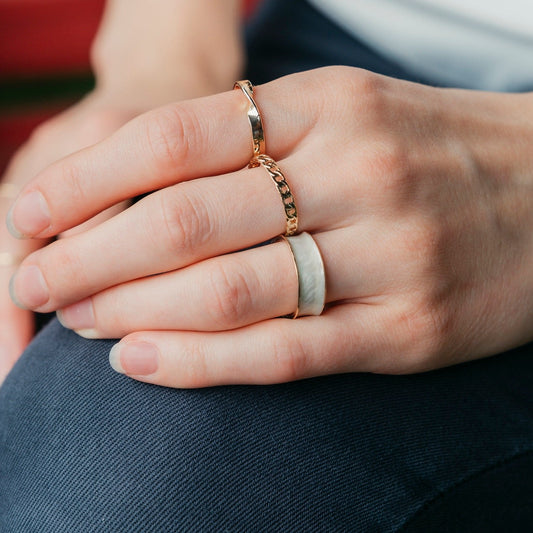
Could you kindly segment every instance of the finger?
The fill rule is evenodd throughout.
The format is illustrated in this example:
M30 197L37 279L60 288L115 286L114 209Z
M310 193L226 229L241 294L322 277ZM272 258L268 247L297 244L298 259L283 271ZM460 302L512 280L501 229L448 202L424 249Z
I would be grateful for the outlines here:
M39 278L40 282L28 281L22 282L22 273L17 274L17 281L13 283L14 298L21 306L40 311L50 311L63 307L109 287L134 279L179 268L209 257L246 248L285 232L286 217L279 191L266 171L260 167L241 170L227 175L194 180L164 189L148 196L120 215L99 226L72 239L58 242L27 259L22 266L26 273ZM328 187L320 167L307 152L289 157L279 163L296 200L301 231L317 231L345 225L354 218L354 207L349 195L340 190L343 185ZM46 286L38 297L29 293L33 287L39 288L43 282ZM364 222L361 208L356 218ZM40 268L27 270L26 266L36 266Z
M11 300L8 293L8 283L14 267L7 264L6 258L9 257L6 252L1 252L0 259L4 261L4 265L0 265L0 385L16 361L33 337L34 331L34 316L32 312L20 309Z
M3 381L17 360L31 340L34 333L34 314L29 311L21 310L11 303L11 306L3 305L0 309L0 386Z
M0 385L33 337L34 331L34 313L21 309L15 305L10 297L8 289L10 278L16 270L17 266L27 255L46 244L48 240L40 241L36 240L28 241L15 240L8 232L6 226L0 225L0 232ZM26 148L19 150L12 159L0 183L0 217L4 219L9 203L20 186L19 173L28 167L26 159Z
M209 208L193 211L187 216L187 210L209 197L204 186L200 188L192 184L183 184L197 192L194 199L191 192L179 197L186 199L177 203L176 213L181 223L177 231L167 233L170 225L161 218L159 224L152 221L166 210L159 205L155 193L103 225L71 238L59 241L35 253L24 262L11 282L12 298L22 307L44 312L60 309L97 293L103 298L108 287L125 285L113 298L124 292L140 290L140 284L128 285L128 281L179 269L205 259L248 247L282 233L279 227L284 225L282 208L265 210L261 202L257 204L257 217L254 224L247 224L240 213L230 205L234 197L216 193L220 189L214 185ZM401 248L396 245L397 234L384 226L385 222L381 224L359 224L352 227L314 234L328 271L332 273L328 282L328 295L335 300L352 298L367 299L404 283L410 269L402 267ZM201 286L204 278L193 274L196 270L191 270L191 284ZM199 213L220 212L211 222ZM144 309L157 310L152 304L153 300L147 295ZM171 293L173 276L162 279ZM389 262L379 261L385 252L392 258ZM271 185L262 176L257 184ZM273 191L268 186L263 198ZM243 205L251 203L245 195ZM273 201L280 203L275 191ZM234 177L246 181L246 175ZM279 314L279 310L262 318ZM185 222L191 214L191 221Z
M233 329L274 317L293 314L298 304L298 283L293 257L286 243L279 242L268 245L210 259L170 273L140 279L113 287L58 311L58 316L65 327L76 330L78 334L88 338L118 338L135 331L144 330L173 330L212 331ZM378 261L370 262L361 261L361 254L353 253L354 260L347 266L342 259L350 245L349 232L343 229L314 235L314 239L322 253L325 269L327 289L327 302L344 301L350 299L368 303L374 301L375 295L383 293L383 268Z
M231 329L273 317L295 312L298 302L298 282L291 254L284 242L273 244L211 259L171 273L151 277L114 287L57 312L62 324L89 338L116 338L143 329L165 330L169 329L211 331Z
M139 332L126 337L111 350L110 363L115 370L141 381L171 387L190 388L232 384L268 384L286 382L326 374L359 371L372 371L377 367L376 360L380 357L386 358L389 351L386 323L378 307L354 304L347 304L329 309L321 316L300 318L296 320L275 319L230 331L211 333L183 332Z
M81 233L99 225L105 221L110 219L119 213L128 208L131 203L130 201L124 201L105 210L99 213L85 222L66 231L60 234L59 238L71 237L72 236Z
M226 173L243 167L251 157L251 132L246 113L248 102L239 90L167 106L135 119L104 141L53 164L38 175L24 190L10 212L9 226L16 236L51 236L74 226L122 200L179 182L203 176ZM284 78L256 89L256 96L262 112L269 153L276 158L283 158L301 141L316 122L318 109L292 97L300 90L309 93L313 85L309 83L309 74L302 74L293 79Z
M59 241L29 257L23 262L12 285L15 299L21 306L41 311L54 310L111 286L142 277L180 268L205 258L245 248L267 240L282 232L284 227L284 212L280 198L270 179L259 168L237 172L222 179L212 178L181 184L150 195L119 215L84 233ZM27 279L28 270L47 284L41 300L32 293L32 288L39 285Z

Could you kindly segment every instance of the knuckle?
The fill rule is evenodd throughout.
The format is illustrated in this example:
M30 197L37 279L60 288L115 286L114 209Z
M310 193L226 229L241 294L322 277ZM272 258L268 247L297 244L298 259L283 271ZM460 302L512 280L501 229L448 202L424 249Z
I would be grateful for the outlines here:
M79 125L79 137L83 140L85 145L89 145L102 140L121 126L131 117L127 112L112 111L103 109L94 109Z
M355 108L356 116L360 118L364 117L365 121L375 122L384 116L384 112L387 107L386 96L386 78L367 70L359 69L352 69L351 71L344 74L343 81L350 92L351 100Z
M58 287L63 287L78 288L82 290L88 287L91 288L85 269L85 263L81 258L76 248L71 245L67 240L58 240L40 252L36 259L44 277L47 281L50 293L50 301L55 300L62 301L63 297L63 291L58 291Z
M408 188L412 178L410 156L410 152L401 140L397 137L392 135L379 142L379 152L378 167L386 181L385 188L399 189L401 194L407 185Z
M327 85L331 88L332 82L339 90L348 89L356 102L358 98L368 95L372 96L375 92L379 91L383 84L383 77L370 71L365 69L347 66L329 66L323 68L327 75L323 78L327 80Z
M427 274L435 274L441 261L441 257L443 245L445 239L444 230L440 224L428 217L417 217L409 223L403 232L403 243L404 247L412 258L416 261L417 270L421 270Z
M413 179L412 165L410 153L403 141L396 136L391 134L384 134L375 139L372 151L367 153L365 160L366 164L365 173L372 176L372 182L373 190L378 194L392 199L395 204L404 205L406 200L410 195L414 184Z
M346 124L346 117L357 117L358 121L362 117L371 116L380 111L383 100L382 93L383 80L380 76L364 69L342 66L331 66L324 69L326 74L323 78L323 83L319 87L322 92L322 98L330 107L334 106L339 114L338 118ZM332 84L335 88L336 98L332 101L331 94ZM355 122L351 121L352 127L356 127Z
M349 93L347 100L351 108L344 113L344 118L354 116L350 126L359 136L362 129L368 132L367 140L358 163L362 175L373 177L368 182L368 193L389 199L404 200L412 191L414 183L414 158L412 149L397 129L397 97L394 96L395 88L391 86L391 80L383 76L365 70L353 68L342 72L343 82Z
M57 162L56 174L61 185L62 190L68 191L69 198L73 205L84 205L90 201L90 196L89 192L86 188L87 180L83 179L83 173L81 168L77 165L68 160Z
M356 92L358 98L372 102L376 101L381 96L384 85L384 78L381 76L368 70L360 69L354 69L351 71L345 71L348 76L347 82L351 82L352 90Z
M276 381L281 382L287 382L301 379L308 375L308 353L298 337L290 335L289 331L280 328L276 335L271 338L270 352L274 363L274 376Z
M212 218L200 192L196 193L196 186L190 182L183 184L179 184L163 191L159 194L160 202L159 212L163 223L168 248L186 255L196 255L200 247L211 239L214 229ZM151 228L151 235L161 235L161 228L158 224L158 228Z
M207 306L208 311L217 328L224 329L232 328L241 324L243 319L252 308L254 299L254 292L249 282L250 272L235 261L219 261L213 263L205 286Z
M191 108L184 104L170 105L147 114L140 119L144 121L144 127L141 128L151 159L158 172L164 176L174 177L179 174L179 170L189 158L191 153L203 153L204 143L204 137L200 121L197 115Z
M435 367L448 348L454 323L452 314L448 312L443 302L436 301L436 297L419 297L409 310L400 315L400 328L403 333L403 350L402 373L406 373L422 371Z

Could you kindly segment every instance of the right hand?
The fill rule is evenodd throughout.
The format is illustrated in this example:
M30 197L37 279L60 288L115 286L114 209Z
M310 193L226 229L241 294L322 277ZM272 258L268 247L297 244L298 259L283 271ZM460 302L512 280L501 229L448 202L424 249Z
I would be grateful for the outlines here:
M13 206L11 224L27 237L52 237L123 199L153 191L129 209L88 232L49 245L28 257L13 278L13 298L23 307L42 312L61 310L61 323L88 338L123 338L110 354L113 368L142 381L175 388L231 384L272 383L342 372L412 373L425 371L496 354L532 341L533 295L533 153L533 93L516 95L428 87L345 67L331 67L288 76L258 87L256 96L267 123L267 150L281 164L298 205L299 230L313 233L324 262L328 306L321 315L290 320L275 318L295 312L299 298L299 284L292 254L282 242L254 247L286 231L286 215L280 201L280 191L262 168L244 168L251 155L247 100L235 91L163 107L135 119L105 141L50 166L27 186ZM320 275L309 277L320 288ZM41 211L35 200L49 207Z

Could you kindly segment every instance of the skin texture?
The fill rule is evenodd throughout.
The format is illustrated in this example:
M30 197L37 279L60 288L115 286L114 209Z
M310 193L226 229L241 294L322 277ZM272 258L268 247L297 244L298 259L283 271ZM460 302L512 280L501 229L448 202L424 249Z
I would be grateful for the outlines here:
M77 104L38 127L27 142L14 156L1 181L11 183L19 191L41 170L61 158L104 139L132 118L152 108L174 101L215 93L226 88L239 74L242 62L242 49L238 29L240 6L239 0L228 0L214 6L207 0L188 2L184 0L108 0L103 20L91 49L92 63L96 79L96 89ZM15 266L0 266L0 384L33 336L34 324L33 314L14 305L8 293L9 280L15 271ZM49 240L33 241L16 241L3 225L0 229L0 250L21 259L46 244ZM79 232L96 225L125 208L126 201L70 232ZM225 56L224 71L209 49L212 45ZM10 204L8 199L0 199L0 215L5 220ZM199 39L206 27L209 31L209 41Z
M112 367L139 380L173 387L197 387L230 383L273 383L338 372L412 373L424 371L498 353L532 340L533 308L533 152L533 94L511 95L431 88L345 67L332 67L289 76L256 88L255 95L263 115L268 152L279 164L292 188L299 209L300 231L312 232L324 258L329 304L323 315L292 320L274 318L294 311L298 286L291 257L284 243L246 249L284 232L285 220L278 193L263 168L245 169L251 150L245 100L239 90L166 106L136 118L104 141L51 165L26 186L10 214L10 227L19 236L49 239L120 201L155 190L131 208L84 233L54 243L28 256L10 284L17 304L38 311L59 310L63 324L88 337L123 337L111 354Z

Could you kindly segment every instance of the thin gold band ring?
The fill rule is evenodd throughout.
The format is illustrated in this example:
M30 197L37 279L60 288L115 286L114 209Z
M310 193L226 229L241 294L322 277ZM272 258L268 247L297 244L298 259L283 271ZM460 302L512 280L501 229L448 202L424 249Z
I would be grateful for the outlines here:
M249 102L247 113L252 132L252 142L253 156L257 156L261 154L265 153L265 140L261 115L254 99L253 95L254 89L252 83L248 80L235 81L234 89L240 89L247 98Z

